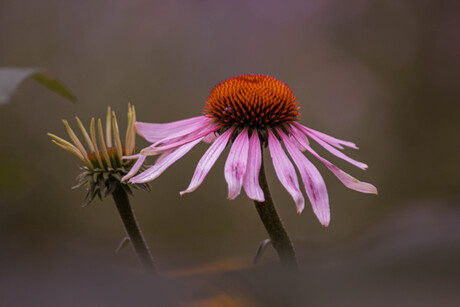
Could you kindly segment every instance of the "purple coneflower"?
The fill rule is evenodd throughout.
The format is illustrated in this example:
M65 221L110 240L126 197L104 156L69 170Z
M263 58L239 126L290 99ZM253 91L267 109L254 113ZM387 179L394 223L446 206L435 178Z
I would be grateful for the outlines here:
M189 186L181 194L192 192L199 187L214 164L229 142L233 142L225 164L225 178L228 184L228 199L233 199L239 195L243 186L248 197L258 204L271 203L263 167L262 148L268 145L275 171L281 183L293 198L299 213L304 209L304 199L294 166L283 148L283 144L297 168L314 212L322 225L328 226L330 219L329 202L325 182L317 169L302 152L306 151L321 161L346 187L360 192L377 194L377 190L373 185L359 181L346 173L316 153L309 143L310 138L334 155L362 169L366 169L367 165L350 158L340 151L346 147L357 149L355 144L332 137L297 123L300 108L292 90L284 83L272 77L263 75L241 75L229 79L217 85L211 92L207 100L204 115L192 118L164 124L136 122L136 128L139 134L153 144L137 154L126 158L138 159L131 170L122 180L129 179L133 183L143 183L153 180L200 142L212 143L199 162ZM135 177L147 156L160 155L155 164Z

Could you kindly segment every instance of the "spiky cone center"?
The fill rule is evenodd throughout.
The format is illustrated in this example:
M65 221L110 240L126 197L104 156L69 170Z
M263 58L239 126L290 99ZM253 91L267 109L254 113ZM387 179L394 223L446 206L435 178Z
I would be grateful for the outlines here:
M296 121L300 114L298 111L300 108L292 90L284 83L271 76L262 75L244 74L228 79L213 88L206 102L206 106L204 110L205 115L215 120L223 126L235 126L241 128L247 127L251 129L265 130L268 127L278 126Z

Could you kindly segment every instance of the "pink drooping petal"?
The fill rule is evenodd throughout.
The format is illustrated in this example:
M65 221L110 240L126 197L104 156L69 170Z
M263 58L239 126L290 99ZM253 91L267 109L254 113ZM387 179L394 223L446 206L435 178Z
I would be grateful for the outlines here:
M213 132L209 134L203 139L203 142L208 143L213 143L218 137L218 135L214 132Z
M318 154L307 144L303 144L310 153L317 158L324 164L325 164L328 169L333 172L336 177L347 187L354 190L364 193L377 194L377 188L371 184L364 182L360 181L346 173L334 165L330 162L323 158ZM291 126L290 132L296 137L298 141L302 143L302 142L298 137L303 132Z
M302 151L302 152L306 150L306 149L302 144L297 141L297 139L290 135L289 134L289 139L296 145L298 149ZM307 139L306 135L303 135L304 141L305 143L309 144L308 137Z
M143 164L146 158L146 156L142 155L137 155L139 156L138 159L127 174L120 180L123 181L124 181L130 178L136 174L139 170Z
M160 154L155 162L155 163L159 163L165 158L169 156L174 150L172 149L167 151L166 151Z
M183 128L179 131L172 133L165 137L153 143L150 147L159 147L161 143L162 146L174 143L180 140L187 139L195 135L200 133L208 128L212 125L212 120L205 117L202 121Z
M348 188L359 192L371 194L378 194L377 188L371 184L364 182L362 182L348 174L343 171L331 163L328 163L328 161L324 159L320 160L329 168L344 185Z
M248 156L249 144L248 129L244 128L238 135L234 141L225 164L225 168L224 173L228 186L228 199L232 200L237 197L240 193L243 182L243 179L246 172Z
M137 122L135 123L136 129L140 135L150 142L154 143L184 130L188 128L198 126L209 121L209 118L203 116L195 117L183 120L167 123L160 124L158 123L151 123Z
M341 152L324 141L315 134L310 132L307 128L294 122L293 126L297 124L296 128L300 129L303 132L308 136L313 139L320 145L328 151L334 155L348 162L353 165L362 169L367 169L368 167L367 165L361 162L355 160L347 156Z
M268 141L270 153L274 167L276 173L279 179L282 184L291 195L295 202L297 207L297 211L300 212L304 209L304 198L300 190L298 181L296 173L294 167L285 153L282 148L281 144L273 133L269 128L268 130Z
M285 145L287 150L292 158L298 169L302 179L306 191L312 205L313 210L318 219L323 226L328 226L330 221L330 212L328 195L325 182L318 170L302 153L285 133L281 129L277 128L276 131L281 138Z
M261 144L258 135L258 131L254 130L250 138L249 142L249 146L248 161L247 166L246 173L243 180L243 185L245 190L248 197L259 202L265 202L264 194L260 186L259 181L259 174L261 166L262 159L261 150Z
M219 136L215 141L209 148L200 160L198 164L189 186L185 191L180 192L181 195L192 192L201 185L207 175L214 164L225 148L235 128L232 127Z
M155 179L162 174L165 170L188 152L202 140L202 138L199 138L180 147L173 151L168 154L164 155L161 160L157 160L155 164L147 170L140 174L130 179L130 182L135 183L141 183L151 181Z
M298 123L294 123L294 124L297 128L302 130L306 130L310 133L314 134L319 138L333 146L340 149L344 149L343 146L344 146L355 149L360 149L352 142L351 142L335 138L326 134L313 129L309 128Z
M221 127L217 125L211 125L199 133L190 136L173 143L169 143L165 145L158 146L154 146L154 145L148 147L141 150L141 154L148 155L156 155L164 152L169 150L181 147L186 144L194 141L198 139L202 140L205 136L219 129Z

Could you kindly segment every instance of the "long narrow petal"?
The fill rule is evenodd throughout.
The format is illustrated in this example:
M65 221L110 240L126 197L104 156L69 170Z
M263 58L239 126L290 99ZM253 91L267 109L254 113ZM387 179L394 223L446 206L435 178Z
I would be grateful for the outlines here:
M140 154L149 155L156 155L162 153L166 151L180 147L197 139L198 139L202 140L206 135L219 129L221 127L217 125L210 125L210 126L201 132L184 139L178 141L173 143L169 143L165 145L159 146L153 146L153 145L143 149Z
M164 156L161 160L156 162L152 167L140 174L130 179L130 182L135 183L141 183L150 181L155 179L159 176L170 166L192 149L196 145L203 139L199 138L182 146L168 154Z
M355 160L347 156L341 152L324 141L315 134L310 132L306 127L299 125L296 123L293 124L298 126L300 127L296 127L313 139L320 145L328 151L334 155L348 162L353 165L362 169L367 169L368 167L366 164Z
M139 170L143 164L146 158L146 156L142 155L138 155L139 157L135 163L131 168L129 172L120 180L123 181L124 181L130 178L136 174Z
M225 166L225 178L228 184L228 199L232 200L237 197L240 193L243 182L243 179L246 172L249 146L248 129L244 128L238 135L234 141L229 153Z
M298 169L300 174L306 191L312 205L313 210L318 219L323 226L328 226L330 221L330 212L328 195L325 182L318 170L302 153L287 135L279 128L276 131L283 141L287 150L292 158Z
M127 113L128 123L125 138L125 144L124 151L125 155L131 155L134 153L135 145L135 140L136 132L135 125L136 119L135 110L134 106L129 103L128 106L128 115Z
M92 118L90 124L90 132L93 145L94 149L94 153L96 156L96 158L101 169L104 169L104 165L101 158L99 150L97 145L96 136L95 124L95 120L96 119Z
M264 194L260 186L259 181L259 174L261 166L262 159L261 150L261 144L259 139L257 130L254 130L250 138L249 143L249 148L247 168L246 173L243 180L243 185L246 192L247 196L251 199L261 202L265 201Z
M143 137L148 141L154 143L159 141L172 135L182 131L185 129L199 125L200 125L204 122L209 123L209 118L203 116L200 116L187 119L163 124L153 123L136 122L136 128L139 134Z
M90 152L94 152L95 150L92 142L89 136L89 135L81 121L78 117L75 117L79 126L80 129L82 133L83 134L89 148L90 148Z
M75 145L85 158L88 155L84 147L81 143L79 139L70 126L66 120L62 120L72 141L73 141Z
M202 157L199 162L197 166L194 174L190 183L188 187L185 191L180 192L181 195L192 192L201 185L208 173L227 145L228 141L234 130L234 128L232 127L219 136L213 144L209 148Z
M98 133L100 144L101 144L102 152L108 167L111 168L113 167L109 156L108 153L108 151L105 143L104 138L103 132L101 119L98 119Z
M328 169L333 172L333 173L345 186L351 189L364 193L377 194L377 188L371 184L364 182L360 181L346 173L334 165L330 162L323 158L318 154L307 144L303 144L310 153L317 158L324 164L325 164ZM298 138L298 135L303 133L303 132L291 126L290 132L296 137L299 142L303 142Z
M119 162L121 165L121 161L123 154L123 147L121 141L116 115L114 111L112 111L112 125L114 138L116 150L117 150Z
M88 168L92 169L92 165L87 163L82 154L74 145L55 135L50 133L47 134L54 139L51 141L57 146L67 151L68 152L73 154L81 160Z
M190 137L191 137L199 133L208 128L213 124L211 119L205 117L201 122L194 124L192 124L174 133L171 133L167 136L161 139L154 143L153 143L151 147L158 147L161 143L161 145L165 145L171 143L172 143L180 139L184 139Z
M297 211L300 212L304 209L304 198L300 190L296 172L295 171L294 167L285 153L282 148L281 144L273 133L269 128L268 131L268 138L269 148L275 171L279 179L282 184L291 195L295 202L297 207Z
M328 161L324 159L320 159L336 176L347 188L360 192L364 193L373 194L378 194L378 190L377 189L374 185L364 182L362 182L348 174L343 171L331 163L328 163Z
M111 118L112 120L111 112L111 108L109 105L106 117L106 144L108 148L112 147L112 127Z
M343 146L344 146L355 149L359 149L353 142L342 140L331 136L313 129L309 128L298 123L294 123L294 124L298 129L302 130L306 130L310 133L314 134L321 139L326 142L335 147L340 149L344 149Z

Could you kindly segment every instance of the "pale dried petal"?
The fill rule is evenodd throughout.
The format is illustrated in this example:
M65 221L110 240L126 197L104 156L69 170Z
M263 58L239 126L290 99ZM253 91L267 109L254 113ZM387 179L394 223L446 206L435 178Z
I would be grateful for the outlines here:
M98 119L98 130L99 138L101 145L103 155L108 167L111 168L113 168L112 163L111 163L107 148L104 140L104 136L103 132L102 123L100 119Z
M120 164L123 154L123 147L121 141L116 115L114 111L112 113L112 122L114 138L117 152Z
M84 126L81 121L78 117L75 117L77 121L79 127L91 152L94 152L94 146Z
M90 129L91 137L94 148L94 153L101 169L104 169L104 166L102 160L100 156L99 150L97 145L96 136L95 124L95 120L93 117L90 124Z
M106 144L108 148L112 147L112 134L111 113L111 109L109 105L107 112L106 119Z

